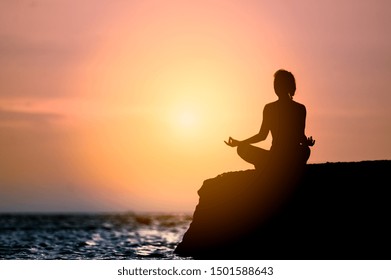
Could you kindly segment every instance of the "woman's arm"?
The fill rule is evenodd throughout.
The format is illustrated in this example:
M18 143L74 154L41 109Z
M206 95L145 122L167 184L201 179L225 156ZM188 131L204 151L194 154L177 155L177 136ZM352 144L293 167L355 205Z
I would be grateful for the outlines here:
M244 144L253 144L265 140L269 132L270 128L268 120L269 118L269 114L267 113L266 106L265 107L263 113L263 120L259 133L249 138L242 141L236 140L231 137L230 136L228 142L224 141L228 146L235 147Z
M311 137L313 136L308 137L306 136L304 131L305 131L306 113L306 109L304 105L303 106L303 113L302 121L303 119L302 128L303 134L301 138L301 144L305 146L313 146L315 144L315 140Z

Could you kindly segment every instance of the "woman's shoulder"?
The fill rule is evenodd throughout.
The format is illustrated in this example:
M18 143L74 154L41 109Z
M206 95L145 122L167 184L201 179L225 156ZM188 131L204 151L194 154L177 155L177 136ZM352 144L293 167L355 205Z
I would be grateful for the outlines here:
M302 104L298 102L292 100L293 104L297 107L305 110L306 109L305 105Z
M278 99L277 101L271 102L266 104L264 108L266 109L267 107L268 109L278 106Z
M266 115L272 114L272 112L276 111L277 105L277 101L273 101L275 102L267 103L264 107L264 114L268 114Z
M305 117L305 116L307 113L305 105L302 104L297 102L293 101L295 106L295 111L296 111L298 115Z

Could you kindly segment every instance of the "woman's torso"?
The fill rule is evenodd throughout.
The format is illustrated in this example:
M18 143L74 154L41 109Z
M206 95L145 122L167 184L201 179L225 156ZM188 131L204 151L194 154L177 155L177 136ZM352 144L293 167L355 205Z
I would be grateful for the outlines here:
M270 103L265 106L265 116L267 124L271 132L273 140L272 143L272 150L279 149L293 149L299 146L305 136L304 132L305 126L306 110L305 106L292 100L280 100Z

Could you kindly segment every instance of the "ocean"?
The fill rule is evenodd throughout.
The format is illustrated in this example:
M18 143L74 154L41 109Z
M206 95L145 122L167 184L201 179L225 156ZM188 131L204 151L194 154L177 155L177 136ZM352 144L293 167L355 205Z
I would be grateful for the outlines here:
M185 259L172 253L176 246L181 240L191 221L192 216L185 214L146 214L123 213L119 214L0 214L0 259L23 260L118 260L141 259Z

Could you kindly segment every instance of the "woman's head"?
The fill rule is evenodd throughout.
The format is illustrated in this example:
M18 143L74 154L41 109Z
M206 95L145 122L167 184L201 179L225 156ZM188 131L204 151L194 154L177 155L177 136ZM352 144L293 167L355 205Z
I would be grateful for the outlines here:
M292 73L288 71L281 69L274 74L274 89L276 94L280 97L284 97L287 95L293 97L295 93L296 89L296 84L295 79Z

